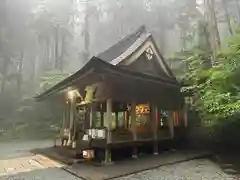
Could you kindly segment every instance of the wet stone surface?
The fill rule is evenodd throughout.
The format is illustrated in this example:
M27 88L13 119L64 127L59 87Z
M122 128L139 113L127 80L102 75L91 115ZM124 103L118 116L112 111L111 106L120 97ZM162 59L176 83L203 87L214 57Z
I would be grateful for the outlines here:
M177 164L167 166L163 166L157 169L147 171L140 173L119 178L115 179L116 180L230 180L239 179L235 177L234 176L225 174L217 165L209 160L205 159L201 160L194 160Z

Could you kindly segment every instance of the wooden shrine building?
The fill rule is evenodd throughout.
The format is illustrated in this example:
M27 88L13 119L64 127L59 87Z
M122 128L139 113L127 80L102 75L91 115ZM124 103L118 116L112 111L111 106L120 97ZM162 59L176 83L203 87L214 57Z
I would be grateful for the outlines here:
M42 101L52 96L58 97L64 99L65 109L63 120L63 135L65 132L65 139L68 143L63 143L63 146L69 146L83 152L84 157L93 156L93 151L98 153L98 150L105 151L104 156L105 162L111 162L111 150L115 148L131 147L135 153L138 147L143 146L147 143L152 144L154 153L158 153L158 145L161 140L168 139L173 139L176 135L175 130L177 126L184 126L184 117L182 115L184 104L184 98L180 91L181 87L163 58L151 34L144 28L144 27L140 27L137 31L123 39L98 56L92 58L78 71L74 74L38 96L37 100Z

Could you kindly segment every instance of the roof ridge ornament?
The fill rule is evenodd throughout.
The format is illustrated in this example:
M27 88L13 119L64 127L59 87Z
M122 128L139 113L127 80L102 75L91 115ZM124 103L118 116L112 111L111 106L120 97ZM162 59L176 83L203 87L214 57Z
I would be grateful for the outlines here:
M151 46L150 46L145 50L145 54L148 60L151 60L153 58L154 54L153 50Z

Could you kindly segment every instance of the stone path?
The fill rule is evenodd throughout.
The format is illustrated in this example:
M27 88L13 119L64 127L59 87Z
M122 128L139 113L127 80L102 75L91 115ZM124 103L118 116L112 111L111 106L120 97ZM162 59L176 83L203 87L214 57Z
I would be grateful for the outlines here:
M80 180L80 179L62 170L55 168L51 168L53 169L36 170L26 173L21 173L16 175L4 176L0 176L0 180Z
M17 158L6 160L0 160L0 180L55 180L80 180L80 179L72 175L61 169L63 165L48 158L41 155L33 155L35 156L30 156Z
M0 176L11 175L26 172L42 169L53 168L61 168L63 165L52 160L48 158L41 155L33 155L35 156L31 156L15 158L7 160L0 160Z

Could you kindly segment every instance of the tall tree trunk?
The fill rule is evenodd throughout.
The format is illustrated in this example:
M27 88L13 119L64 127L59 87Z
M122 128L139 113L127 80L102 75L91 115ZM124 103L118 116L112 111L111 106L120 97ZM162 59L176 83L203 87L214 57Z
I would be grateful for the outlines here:
M217 21L216 17L215 8L215 0L205 0L206 10L206 16L205 16L207 20L209 27L209 33L211 41L212 57L212 65L214 65L216 63L217 59L217 52L220 48L220 36L219 34Z
M163 55L166 53L165 37L166 35L166 28L164 24L163 25L160 31L160 50Z
M182 51L186 50L187 46L186 39L186 32L184 28L181 28L180 32L181 30L181 48L182 46L181 51Z
M89 22L90 10L89 5L87 0L86 3L86 9L84 21L85 25L84 36L84 57L85 63L89 58L90 54L89 45L90 47L90 42L89 27Z
M59 26L58 24L55 30L55 69L60 69L59 56Z
M44 58L44 62L43 67L44 71L49 71L47 70L51 69L50 64L50 53L51 45L50 47L51 43L51 39L48 37L47 36L43 44L44 45L43 50Z
M215 6L215 0L211 0L211 8L213 23L212 21L213 25L213 29L216 42L217 46L217 49L220 49L221 44L219 31L218 28L218 24L216 15Z
M6 33L5 31L7 26L7 22L6 18L7 14L6 11L7 7L6 0L1 0L0 3L0 54L6 56L3 59L2 67L0 67L0 73L2 77L1 80L2 78L0 85L1 85L0 90L0 94L2 94L4 92L7 79L6 80L8 65L8 58L7 58L5 53L3 49L5 49L5 43L7 36L6 38Z
M0 94L3 94L4 93L7 80L4 78L3 79L1 85L1 90Z
M31 69L30 78L30 82L32 89L32 90L30 91L35 92L35 85L36 81L35 83L36 71L36 65L38 57L38 55L37 55L32 59L31 64Z
M0 94L4 93L7 81L8 71L8 67L10 60L10 59L5 57L3 60L3 64L1 68L0 66L0 70L2 71L0 71L2 75L2 79L1 88Z
M0 3L0 50L1 52L3 42L5 41L4 38L5 38L3 33L4 29L5 26L6 28L6 0L1 0Z
M24 51L22 50L20 54L20 56L18 66L18 72L17 83L17 87L19 95L20 97L22 93L21 91L22 89L21 90L22 82L22 75L23 71L22 73L23 67L23 63L24 55Z
M221 0L222 4L222 5L224 12L225 17L228 28L230 34L233 35L232 27L231 26L230 17L227 4L225 0Z
M238 12L238 18L240 18L240 9L239 0L235 0L236 7Z
M66 49L65 45L66 41L65 43L65 37L66 36L62 35L61 42L61 52L60 63L60 67L61 73L63 71L64 67L63 68L64 64L64 58L66 51L65 47Z
M163 1L164 0L158 0L158 2L161 8L159 12L158 17L159 24L161 24L161 28L159 28L160 34L159 32L160 36L160 49L163 54L163 56L166 52L166 45L165 38L167 30L167 26L166 19L164 17L163 11L164 12L162 9L163 6L164 8Z
M208 23L204 20L200 20L198 23L198 32L197 30L198 38L198 46L202 51L206 52L206 55L210 53L212 53L211 48L211 44L210 40L209 35ZM208 58L204 58L203 63L204 64L206 68L211 68L212 66L211 60Z

